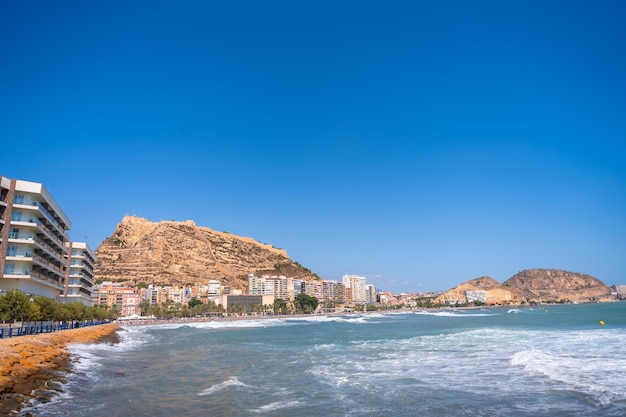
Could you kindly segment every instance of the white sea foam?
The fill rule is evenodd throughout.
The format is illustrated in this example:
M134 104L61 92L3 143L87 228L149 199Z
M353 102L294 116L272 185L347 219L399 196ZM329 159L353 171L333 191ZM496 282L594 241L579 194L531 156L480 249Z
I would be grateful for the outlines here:
M419 310L414 312L414 314L430 316L447 317L467 317L469 318L474 317L497 316L501 314L497 313L478 313L467 311L469 312L451 311L433 311Z
M178 322L148 325L144 327L151 327L161 329L177 329L186 328L209 329L217 329L215 330L233 328L262 328L273 327L287 324L285 319L281 318L266 318L264 319L220 320L197 322Z
M381 314L344 314L342 315L319 315L301 316L285 319L289 322L326 323L336 323L359 324L376 323L370 319L382 318L385 316Z
M238 380L236 376L234 376L218 384L212 386L198 393L199 396L203 396L215 394L220 392L228 388L250 388L251 386L244 383Z
M521 351L514 354L510 360L511 365L522 368L529 374L544 377L553 382L560 383L565 387L586 393L595 396L599 402L605 404L614 399L626 400L626 386L623 381L623 375L626 370L626 359L614 358L610 360L603 356L590 355L583 352L570 351L565 354L560 354L533 349Z
M259 413L264 413L278 410L288 408L301 406L306 405L299 401L296 400L292 401L284 401L274 402L260 407L252 412Z

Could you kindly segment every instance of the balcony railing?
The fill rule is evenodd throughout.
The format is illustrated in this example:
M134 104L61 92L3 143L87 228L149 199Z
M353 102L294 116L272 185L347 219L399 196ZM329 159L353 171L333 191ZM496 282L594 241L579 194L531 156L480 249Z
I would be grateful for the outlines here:
M25 206L35 206L46 218L49 221L60 230L66 240L69 240L69 238L65 232L65 228L61 224L44 206L43 204L38 201L26 198L22 195L14 195L14 204Z
M41 203L37 201L31 200L30 205L38 207L40 212L43 213L46 218L56 226L60 229L63 230L63 229L60 224L55 218Z
M36 236L35 239L35 243L41 248L45 249L52 255L57 257L61 259L63 255L59 248L55 248L50 245L42 239L41 238Z
M24 251L13 253L9 253L7 250L7 259L8 257L19 258L31 258L33 257L33 253L30 251Z
M35 235L34 234L26 233L22 233L10 232L9 235L9 239L31 240L34 240Z
M25 268L20 271L14 270L10 270L7 265L6 267L5 265L4 275L12 275L23 276L27 276L31 275L31 271L29 268Z
M30 276L37 279L41 281L44 281L57 287L62 290L62 287L58 279L54 279L39 272L35 271L31 271Z
M44 266L53 271L58 273L63 274L61 267L47 260L40 255L36 254L33 259L36 263L42 266Z

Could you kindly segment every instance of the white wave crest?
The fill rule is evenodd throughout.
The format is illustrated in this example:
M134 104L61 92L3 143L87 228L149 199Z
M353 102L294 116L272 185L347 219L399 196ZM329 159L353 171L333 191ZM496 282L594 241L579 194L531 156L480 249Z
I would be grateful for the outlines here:
M282 318L248 319L240 319L242 320L232 319L221 319L213 321L185 322L178 322L147 325L144 327L149 327L168 330L185 328L206 329L217 329L215 330L233 328L261 328L272 327L286 324L286 320Z
M560 355L548 353L533 349L517 352L510 360L511 365L522 368L528 373L545 377L552 381L564 384L574 389L595 396L600 403L606 404L614 398L626 399L626 387L623 382L622 373L626 368L626 360L608 361L604 357L587 355L576 357L569 355Z
M225 389L233 387L242 387L247 388L252 387L240 381L236 377L232 376L227 380L220 383L212 386L198 393L199 396L211 395L222 391Z
M262 406L252 412L259 413L263 413L267 412L274 411L286 408L302 406L304 403L297 401L287 401L283 402L275 402Z
M431 311L421 310L414 313L414 314L431 316L446 317L478 317L497 316L501 314L495 313L477 313L469 312L447 311Z

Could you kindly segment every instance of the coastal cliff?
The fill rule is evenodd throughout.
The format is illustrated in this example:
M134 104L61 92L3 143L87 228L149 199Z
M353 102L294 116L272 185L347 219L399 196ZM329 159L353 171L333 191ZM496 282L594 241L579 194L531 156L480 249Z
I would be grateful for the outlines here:
M31 397L45 397L50 395L50 387L47 382L57 379L57 372L63 369L68 363L71 358L66 346L75 343L90 343L102 341L117 341L118 324L105 324L100 325L37 335L0 339L0 415L14 414Z
M554 302L582 302L609 301L614 299L608 286L598 279L586 274L555 269L528 269L518 273L501 284L492 278L488 277L482 277L467 281L447 291L436 298L436 302L444 304L466 303L475 301L479 301L486 304L508 304Z
M250 238L213 230L209 228L198 226L192 221L165 221L155 222L135 216L125 216L116 228L113 234L102 242L96 251L97 257L95 268L95 274L99 280L105 281L124 282L134 286L139 282L163 286L204 285L211 279L218 280L224 285L239 288L246 288L248 274L283 275L306 280L316 279L316 275L289 258L286 251Z

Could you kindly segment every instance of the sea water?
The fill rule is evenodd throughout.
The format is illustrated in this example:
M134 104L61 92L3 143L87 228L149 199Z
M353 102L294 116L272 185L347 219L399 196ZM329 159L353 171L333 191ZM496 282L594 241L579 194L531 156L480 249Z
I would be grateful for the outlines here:
M617 303L414 311L394 313L355 314L197 323L179 323L125 327L119 344L76 345L72 348L76 361L62 393L51 402L33 405L23 412L43 416L459 416L626 416L626 301Z

